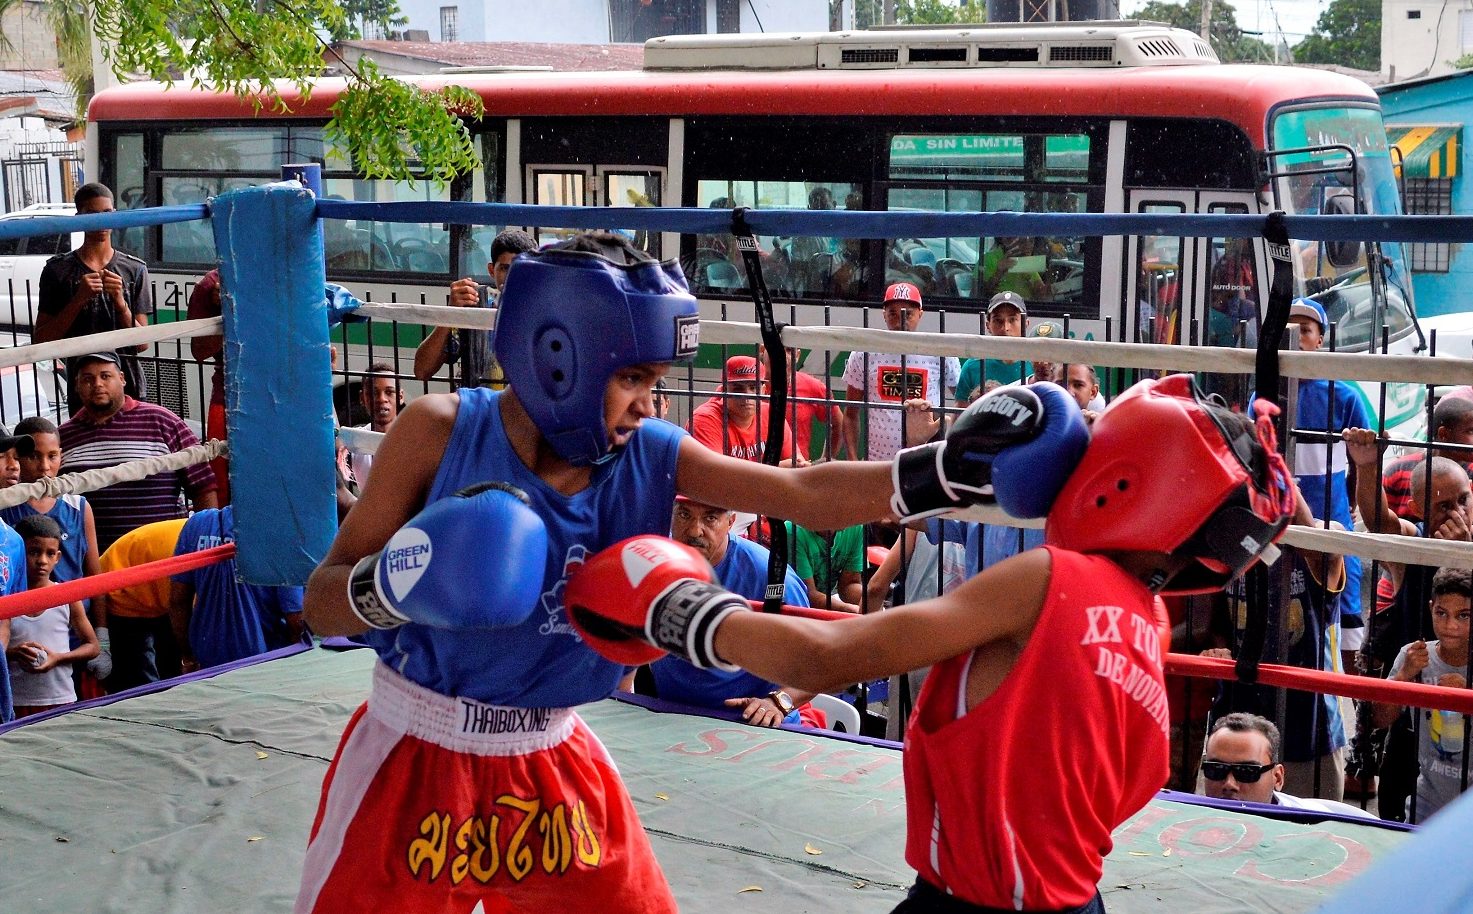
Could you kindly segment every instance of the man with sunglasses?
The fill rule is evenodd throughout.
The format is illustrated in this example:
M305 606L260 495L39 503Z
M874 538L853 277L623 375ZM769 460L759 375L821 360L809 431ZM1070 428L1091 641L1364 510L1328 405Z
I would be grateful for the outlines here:
M1210 798L1281 806L1287 808L1306 809L1370 819L1374 817L1367 812L1349 804L1328 800L1299 798L1282 792L1285 774L1280 758L1281 737L1278 728L1266 718L1238 711L1222 717L1215 723L1209 736L1200 769L1205 783L1204 794Z

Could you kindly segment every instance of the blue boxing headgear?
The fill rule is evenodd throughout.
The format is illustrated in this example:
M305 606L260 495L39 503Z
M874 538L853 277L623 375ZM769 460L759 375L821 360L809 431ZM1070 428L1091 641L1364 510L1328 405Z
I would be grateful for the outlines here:
M694 356L698 343L698 309L677 263L645 259L623 264L604 254L556 247L518 257L501 293L494 342L495 355L514 393L557 454L576 466L597 463L611 455L603 407L607 383L618 369L637 364L675 362ZM586 245L590 240L615 258L635 259L642 251L607 242L595 235L574 241Z

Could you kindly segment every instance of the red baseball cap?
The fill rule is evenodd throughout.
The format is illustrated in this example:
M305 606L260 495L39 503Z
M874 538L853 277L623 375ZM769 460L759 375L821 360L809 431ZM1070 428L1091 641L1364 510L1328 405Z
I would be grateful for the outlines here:
M906 282L896 282L887 287L884 297L883 302L898 301L913 302L918 306L923 305L920 291L914 284Z
M734 381L757 380L758 376L757 360L752 356L732 356L726 361L725 370L725 381Z

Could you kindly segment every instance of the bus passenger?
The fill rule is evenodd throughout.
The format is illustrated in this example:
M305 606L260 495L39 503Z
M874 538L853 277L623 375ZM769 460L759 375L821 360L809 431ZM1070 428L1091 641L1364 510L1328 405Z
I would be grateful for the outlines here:
M418 380L428 382L444 364L458 361L458 370L451 381L457 388L489 386L499 389L505 384L504 375L492 355L489 331L457 329L442 326L434 329L417 347L414 359L414 375ZM537 250L536 242L525 232L509 228L493 238L487 270L495 285L490 297L493 301L504 285L511 265L518 255ZM474 278L464 277L451 283L449 305L457 307L477 307L481 305L481 286Z

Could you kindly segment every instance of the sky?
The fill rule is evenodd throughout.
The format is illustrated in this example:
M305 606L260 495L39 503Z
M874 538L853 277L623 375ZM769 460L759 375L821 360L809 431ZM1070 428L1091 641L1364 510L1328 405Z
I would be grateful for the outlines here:
M1234 8L1238 25L1246 31L1259 31L1264 33L1261 39L1275 45L1281 32L1288 45L1296 44L1313 29L1315 23L1328 4L1330 0L1238 0L1230 5ZM1145 4L1146 0L1120 0L1122 16L1128 17Z

